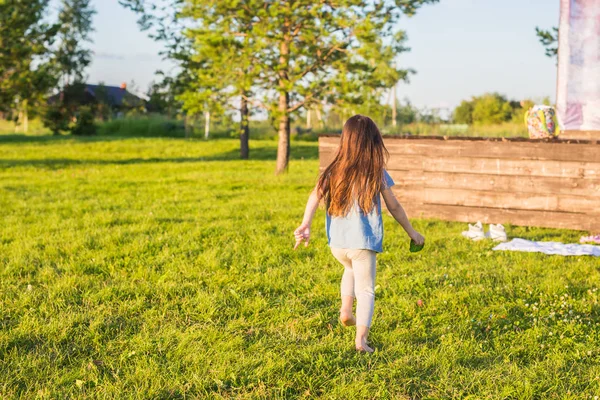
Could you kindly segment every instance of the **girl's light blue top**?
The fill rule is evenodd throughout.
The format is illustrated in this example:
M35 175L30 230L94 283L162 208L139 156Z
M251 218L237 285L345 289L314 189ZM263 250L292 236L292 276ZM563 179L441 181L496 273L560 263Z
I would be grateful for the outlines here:
M342 217L338 216L332 217L327 212L326 219L326 228L329 246L333 248L354 249L368 249L379 253L383 251L382 245L383 239L383 223L381 213L381 204L380 195L378 194L375 201L375 205L370 213L366 214L361 210L356 202L348 215ZM385 188L392 187L395 183L389 174L384 170L383 184Z

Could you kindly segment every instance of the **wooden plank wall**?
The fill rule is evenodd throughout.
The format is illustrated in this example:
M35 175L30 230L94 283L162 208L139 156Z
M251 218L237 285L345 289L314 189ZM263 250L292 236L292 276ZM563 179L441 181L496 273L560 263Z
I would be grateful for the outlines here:
M561 138L570 139L598 140L600 140L600 131L563 131L559 134Z
M395 193L411 217L436 218L449 221L496 223L530 226L561 228L600 232L600 144L593 142L557 142L457 139L388 137L383 139L391 156L386 167L396 183ZM320 170L330 163L337 149L340 136L320 136L319 141Z

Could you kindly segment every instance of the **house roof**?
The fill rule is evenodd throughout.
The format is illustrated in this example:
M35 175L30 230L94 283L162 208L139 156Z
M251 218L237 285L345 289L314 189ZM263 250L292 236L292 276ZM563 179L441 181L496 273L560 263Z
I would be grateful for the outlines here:
M143 100L137 96L127 91L126 88L116 87L118 86L96 85L86 84L86 88L85 90L98 100L102 97L104 97L106 102L115 106L137 106L143 104Z

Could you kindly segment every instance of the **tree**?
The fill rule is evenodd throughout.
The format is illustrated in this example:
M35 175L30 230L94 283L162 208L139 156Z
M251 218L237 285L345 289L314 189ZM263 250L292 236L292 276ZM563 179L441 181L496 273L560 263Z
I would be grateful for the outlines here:
M146 105L147 110L152 113L164 114L174 119L181 108L181 103L176 98L179 94L176 79L169 76L164 76L161 82L153 82L150 84L146 95L148 99Z
M258 1L243 1L244 7L238 7L239 0L216 1L150 0L121 0L120 3L141 15L139 23L143 30L152 30L151 37L164 42L167 47L166 56L177 63L181 72L174 80L178 83L178 93L176 97L181 103L187 116L201 114L219 116L231 110L237 110L240 115L240 155L243 160L249 157L249 129L250 103L258 102L252 95L252 86L258 77L252 73L257 72L255 55L257 53L253 34L249 34L255 21L254 9L265 3Z
M390 89L400 80L408 81L408 77L412 70L396 70L394 59L399 53L410 50L404 46L406 38L404 32L396 32L394 39L388 44L384 44L383 38L366 31L366 35L358 34L356 48L352 57L339 59L339 65L333 65L337 73L329 83L329 91L325 97L326 102L333 105L333 110L344 119L349 116L358 113L362 113L385 119L389 107L380 102L386 91L391 95Z
M518 102L509 102L506 97L497 93L487 93L480 96L473 97L471 100L465 100L454 110L453 117L455 123L472 124L472 123L481 124L496 124L508 121L511 119L516 109L521 107Z
M64 87L60 94L51 98L48 106L43 116L43 122L54 134L58 134L63 131L69 131L74 134L93 133L92 131L85 129L84 125L89 123L87 116L91 111L91 107L90 100L85 90L85 84L82 82L75 82ZM80 114L86 114L84 120L80 121Z
M476 99L473 109L472 117L474 123L489 124L496 124L507 121L511 118L512 108L504 96L494 93L486 94Z
M437 0L397 0L393 2L374 2L363 0L322 1L302 0L288 1L281 0L264 2L253 10L256 20L252 33L265 49L259 56L260 64L260 87L266 94L265 107L277 121L279 138L276 173L282 173L287 169L290 146L290 115L296 111L335 92L354 95L346 96L345 102L352 101L360 91L360 83L353 80L352 75L367 76L365 87L371 82L381 80L385 74L393 74L395 79L399 79L403 73L387 64L386 72L382 70L382 62L371 55L384 56L383 62L391 60L401 47L403 34L393 30L401 14L412 14L422 5Z
M62 0L62 6L58 18L60 27L58 35L60 42L55 56L61 76L61 80L62 88L76 81L82 81L84 78L84 72L91 61L92 51L84 47L86 42L91 42L90 33L93 32L92 21L93 15L97 12L90 6L90 0Z
M184 111L186 138L191 129L191 122L196 115L205 113L206 102L195 102L193 107L189 104L190 99L182 98L187 91L191 98L197 99L194 86L198 84L194 71L201 70L202 63L192 60L192 48L189 39L185 34L187 26L182 25L180 19L184 4L184 0L118 0L121 5L140 15L138 24L142 30L148 32L149 37L164 44L166 49L160 53L163 57L175 63L177 72L174 76L170 76L161 71L156 72L164 78L162 82L150 89L153 93L153 106L157 106L160 98L170 102L170 106L179 108L186 104L187 106ZM174 115L179 112L170 107L168 115Z
M249 158L249 128L250 102L255 102L252 95L253 86L258 78L260 61L257 56L263 50L253 34L253 28L256 22L254 11L262 2L254 0L242 2L243 6L239 7L240 2L236 0L209 1L187 0L180 17L194 21L194 26L186 30L185 34L192 45L189 65L195 78L180 97L186 110L203 110L221 113L236 107L240 115L240 158L245 159Z
M58 17L58 33L59 43L53 55L53 69L59 85L60 94L48 108L43 118L44 124L57 134L64 130L69 130L74 134L94 134L93 118L94 114L91 107L85 104L86 100L84 80L84 71L90 63L92 51L84 47L85 43L91 41L89 35L93 31L92 20L95 11L90 4L90 0L62 0L62 5ZM105 120L109 111L104 102L100 101L97 108L100 116ZM106 93L101 87L100 96Z
M545 53L547 56L552 58L557 57L558 53L558 35L559 31L557 27L554 27L549 30L543 30L536 26L536 34L538 38L541 43L545 48Z
M460 104L454 111L453 116L454 122L458 124L473 124L473 101L463 100Z
M24 130L27 130L28 113L30 108L43 104L45 96L55 84L56 80L50 55L53 42L58 31L58 25L54 25L44 22L44 17L48 12L49 0L5 0L0 3L0 111L18 115L15 119L18 124L24 122Z

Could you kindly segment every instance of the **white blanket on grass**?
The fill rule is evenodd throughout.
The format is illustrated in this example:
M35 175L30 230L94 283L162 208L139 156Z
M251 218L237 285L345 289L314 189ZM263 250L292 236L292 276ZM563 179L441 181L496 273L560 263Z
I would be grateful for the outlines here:
M600 246L592 245L570 244L566 244L558 242L537 242L516 238L508 242L502 243L492 249L495 250L503 250L529 252L539 252L552 255L576 256L587 255L596 256L600 257Z

